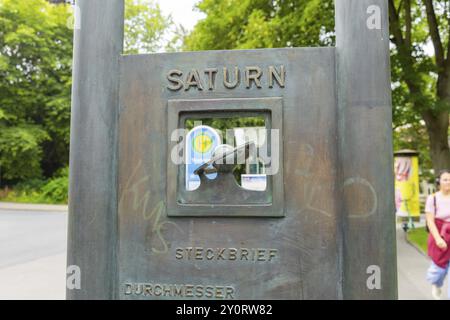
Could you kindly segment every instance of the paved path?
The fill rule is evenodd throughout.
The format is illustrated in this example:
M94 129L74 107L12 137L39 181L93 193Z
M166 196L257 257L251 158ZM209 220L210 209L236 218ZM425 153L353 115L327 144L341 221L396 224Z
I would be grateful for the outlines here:
M431 262L430 258L420 250L409 244L406 240L404 231L401 229L401 225L397 223L397 250L398 272L398 277L399 299L404 300L418 300L429 300L433 299L431 295L431 286L425 279L427 270ZM425 218L423 215L420 222L415 222L415 227L425 227ZM447 286L448 280L445 280L442 299L447 299Z
M4 202L0 202L0 211L6 210L7 211L29 211L52 212L68 212L68 206L66 205L56 205L34 204L28 204L16 203Z
M18 207L7 209L3 207L0 211L0 299L65 299L65 279L67 219L67 214L58 210L48 211L37 211L27 207L25 212Z
M7 205L0 203L0 299L65 299L65 276L66 254L67 218L66 207L50 207ZM397 243L399 299L431 299L429 284L425 280L425 273L429 263L428 258L406 242L403 231L398 227L397 232Z
M398 280L398 296L400 300L427 300L432 299L431 294L431 286L426 282L425 277L426 271L430 263L429 258L420 252L406 241L405 233L399 226L397 229L397 258Z

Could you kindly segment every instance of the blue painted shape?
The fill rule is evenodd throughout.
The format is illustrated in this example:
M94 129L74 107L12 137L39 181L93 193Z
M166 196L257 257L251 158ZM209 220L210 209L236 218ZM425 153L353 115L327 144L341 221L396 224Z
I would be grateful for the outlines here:
M221 138L218 132L210 126L198 126L189 131L186 137L186 165L185 184L186 190L191 191L197 189L200 185L200 179L198 175L194 174L195 169L207 161L211 160L214 151L221 143ZM218 174L210 174L206 176L210 179L215 179Z

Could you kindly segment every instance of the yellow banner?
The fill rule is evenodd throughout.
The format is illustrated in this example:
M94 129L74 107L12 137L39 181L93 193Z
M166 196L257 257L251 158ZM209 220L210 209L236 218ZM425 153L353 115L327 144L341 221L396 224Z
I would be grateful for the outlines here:
M419 186L419 173L418 156L409 157L403 156L399 156L395 158L395 199L397 214L397 216L404 217L420 217Z

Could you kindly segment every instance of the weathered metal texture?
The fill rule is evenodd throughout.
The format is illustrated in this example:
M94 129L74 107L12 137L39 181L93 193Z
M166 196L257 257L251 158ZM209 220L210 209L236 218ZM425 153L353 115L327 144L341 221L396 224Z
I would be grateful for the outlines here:
M76 20L81 22L81 29L75 30L71 124L69 214L68 255L67 262L69 266L74 265L79 266L81 273L81 289L67 290L67 299L108 299L115 298L116 272L116 260L115 255L117 236L117 160L117 125L119 93L119 58L122 51L123 37L124 5L123 0L78 0L77 4L80 10L76 10Z
M118 265L119 271L118 290L120 299L196 299L211 298L268 299L334 299L342 297L338 217L337 144L337 111L335 91L335 48L304 48L237 51L221 51L125 56L121 59L121 82L119 128L119 232ZM228 99L257 98L283 98L284 194L284 218L238 217L169 217L166 212L168 179L166 167L170 159L167 133L169 100ZM174 68L181 70L185 75L195 68L203 78L207 68L218 68L215 90L207 90L207 80L203 79L204 91L193 87L176 91L168 89L167 73ZM244 81L232 89L223 84L221 70L224 65L231 71L237 65L242 72L248 66L257 66L262 70L261 87L247 87ZM270 65L280 69L281 64L286 69L285 88L274 84L271 89L267 75Z
M337 75L339 116L339 153L341 184L343 195L342 216L343 245L343 298L348 299L395 299L397 295L395 231L394 184L392 172L393 162L391 114L389 36L387 0L336 0ZM370 276L375 275L376 269L381 272L381 288L374 288L370 283Z
M81 289L68 290L67 297L71 299L174 299L234 298L247 299L353 299L396 298L396 264L392 165L391 112L387 0L336 0L337 48L313 48L199 52L129 56L121 57L123 37L123 0L78 0L82 29L75 32L71 143L68 265L78 265L81 270ZM170 101L187 106L186 113L205 107L206 112L240 112L246 102L255 109L254 101L261 99L261 111L267 111L263 101L273 99L282 101L282 113L271 111L271 116L282 114L282 125L273 126L282 129L282 170L273 179L273 192L272 204L282 201L280 218L258 216L249 210L227 208L228 213L238 212L239 217L226 217L205 211L194 216L168 216L168 209L174 191L177 199L183 199L173 182L180 178L171 171L169 128L184 121L171 121ZM381 288L372 288L367 280L376 267L381 271ZM245 199L245 194L234 205L238 208ZM241 78L236 82L236 70L240 70ZM181 72L184 84L176 81ZM377 12L381 15L378 29Z

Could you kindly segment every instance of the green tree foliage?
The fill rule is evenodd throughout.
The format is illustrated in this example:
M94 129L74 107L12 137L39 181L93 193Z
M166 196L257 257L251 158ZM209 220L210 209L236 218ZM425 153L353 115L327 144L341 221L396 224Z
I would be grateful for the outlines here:
M205 19L199 21L192 32L184 37L183 51L207 50L243 49L332 45L334 41L334 0L298 0L288 1L254 0L203 0L196 7L206 15ZM246 119L204 120L204 124L223 130L228 128L252 126L264 126L264 121L257 118L244 118Z
M13 127L1 127L0 138L0 154L2 154L2 159L3 177L6 179L27 179L39 177L41 173L40 161L42 158L42 149L40 145L42 142L48 140L48 134L39 126L34 126L25 124Z
M409 137L417 136L407 144L407 139L402 141L404 146L417 149L422 153L428 153L430 157L424 156L422 164L427 164L427 159L431 158L434 171L450 167L450 153L448 141L450 98L450 57L449 26L450 15L449 0L389 0L389 12L391 41L393 45L391 58L393 88L394 122L396 126L396 136L404 136L409 131ZM434 49L434 56L431 55L424 50L431 45ZM415 135L410 131L414 127L416 132L421 135ZM423 137L429 138L425 144Z
M185 37L183 50L209 50L263 48L313 46L333 45L334 41L334 0L293 0L289 1L271 0L203 0L196 7L205 14L206 18L198 22L193 31Z
M50 179L46 184L42 186L40 197L45 201L46 199L51 200L46 202L61 203L68 203L68 190L69 182L68 184L69 174L69 169L70 168L66 167L61 169L56 173L54 178Z
M419 151L419 172L421 179L425 180L431 183L434 183L434 175L431 169L433 168L429 150L428 149L428 135L425 126L418 122L414 122L411 124L407 124L401 127L395 129L393 133L394 149L396 151L408 149L413 149Z
M192 119L188 119L186 122L185 127L188 131L199 125L206 125L211 127L219 131L220 135L225 138L227 130L232 130L236 128L247 127L265 127L265 120L263 116L247 117L242 117L216 118Z
M72 32L66 25L69 15L66 7L52 5L42 0L17 1L11 0L0 0L0 116L0 164L2 181L14 181L41 177L43 170L49 174L68 159L69 123Z
M44 179L52 177L60 169L68 165L70 130L71 71L73 44L73 31L70 25L73 10L69 4L52 4L46 0L0 0L0 185L12 185L30 179ZM160 42L170 20L162 15L158 6L152 0L126 0L125 43L125 53L139 53L158 50L162 45Z
M125 41L124 45L126 54L134 54L155 52L164 47L164 35L172 21L170 16L166 17L162 14L159 5L151 0L126 0L125 3L126 7L125 14Z
M15 202L36 203L63 204L68 202L68 175L69 173L68 166L57 171L52 179L47 180L35 179L27 180L24 182L19 183L15 185L13 190L7 190L0 191L0 196L1 200Z

